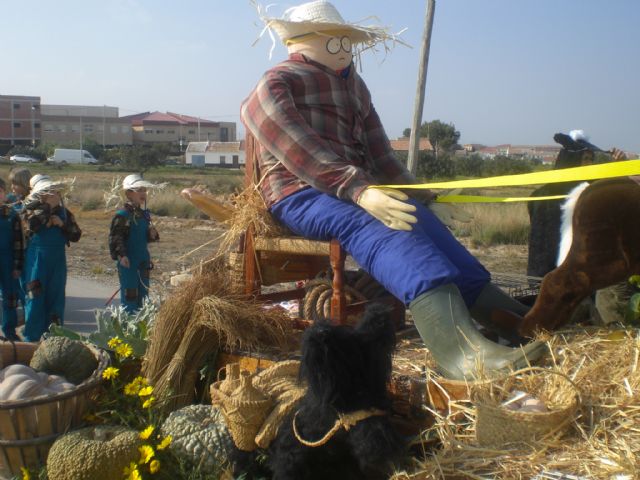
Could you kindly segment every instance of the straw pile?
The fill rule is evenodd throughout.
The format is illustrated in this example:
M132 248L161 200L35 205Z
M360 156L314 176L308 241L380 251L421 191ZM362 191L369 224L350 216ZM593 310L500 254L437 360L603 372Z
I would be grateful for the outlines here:
M614 478L618 480L640 478L640 373L638 367L640 347L640 336L637 330L617 331L598 329L582 330L575 329L553 335L549 341L553 354L546 366L565 373L578 386L582 399L582 405L576 418L567 428L541 440L536 444L515 446L509 449L479 447L475 440L476 411L471 404L456 404L454 410L457 414L444 417L436 413L436 423L432 430L425 432L425 438L437 438L443 448L427 456L413 473L399 473L394 476L395 480L438 478L572 478Z
M192 402L199 369L204 365L206 359L223 346L250 349L258 349L268 346L282 347L286 342L289 321L286 311L277 308L267 309L261 304L231 292L223 257L219 256L208 262L204 268L162 304L153 328L143 366L143 374L154 386L156 395L163 399L163 407L172 410Z
M276 223L268 212L264 201L258 190L255 186L250 186L241 192L235 195L232 199L235 208L231 217L226 223L227 227L227 232L222 240L219 248L219 252L225 252L234 249L241 236L251 227L256 235L271 237L292 235L284 227Z

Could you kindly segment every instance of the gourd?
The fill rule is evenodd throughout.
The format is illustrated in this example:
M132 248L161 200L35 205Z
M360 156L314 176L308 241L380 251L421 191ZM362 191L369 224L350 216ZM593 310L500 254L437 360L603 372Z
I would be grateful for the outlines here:
M5 401L10 401L25 400L47 395L52 395L75 388L74 384L68 382L62 377L41 372L37 372L30 367L19 364L15 364L0 370L0 402Z
M86 379L94 372L98 365L96 357L89 348L80 341L71 339L64 337L53 337L43 340L34 353L29 365L36 370L63 376L69 381L77 385Z
M47 458L47 474L49 480L111 480L123 478L124 468L129 466L130 462L136 462L139 457L138 447L139 445L138 432L121 427L105 425L103 426L89 427L71 432L60 437L53 443Z
M233 441L228 431L221 413L218 409L208 405L189 405L173 412L168 416L161 428L162 435L171 435L172 439L170 449L177 455L188 460L200 469L201 473L214 473L218 466L226 462L230 453L234 447Z

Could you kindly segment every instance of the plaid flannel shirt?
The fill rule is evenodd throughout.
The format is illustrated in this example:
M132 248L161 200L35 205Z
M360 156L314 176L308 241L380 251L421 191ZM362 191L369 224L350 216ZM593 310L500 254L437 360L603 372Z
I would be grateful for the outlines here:
M24 236L28 239L42 228L51 228L47 226L52 216L57 216L63 221L62 232L67 242L77 242L81 237L82 232L78 225L72 212L62 206L57 206L53 209L47 204L36 199L29 201L25 201L24 207L20 213L22 219L24 231Z
M309 186L342 199L355 201L367 186L379 183L414 183L415 179L395 156L371 100L370 93L352 65L348 76L344 78L332 70L295 52L288 59L266 72L254 90L241 106L241 118L246 127L256 138L259 144L258 167L261 175L266 175L260 186L268 207L290 194Z
M124 215L118 211L114 216L111 223L108 240L110 255L113 260L117 260L121 257L127 257L127 243L130 231L131 221L136 221L145 217L150 222L147 234L147 243L155 242L159 241L159 235L156 229L151 223L151 218L149 210L144 210L139 207L127 202L122 209L129 214Z

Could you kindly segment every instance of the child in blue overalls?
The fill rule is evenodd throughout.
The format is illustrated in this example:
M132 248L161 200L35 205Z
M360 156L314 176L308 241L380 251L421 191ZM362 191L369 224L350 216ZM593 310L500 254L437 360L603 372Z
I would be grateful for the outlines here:
M159 240L158 232L152 224L150 214L146 207L147 189L156 186L142 179L141 175L133 174L125 178L122 185L122 189L126 197L126 202L123 208L117 211L111 223L109 238L109 246L112 259L117 261L117 265L120 283L120 291L121 303L130 314L140 309L148 293L152 264L147 246L149 242L154 242Z
M81 236L81 232L72 213L63 206L61 193L65 183L52 181L47 175L40 175L32 185L31 193L25 199L21 215L25 236L27 243L23 276L23 284L26 295L24 339L36 343L47 330L50 323L63 324L64 320L66 279L67 275L66 258L66 248L70 242L77 242Z
M23 207L23 199L28 196L31 188L30 181L32 177L30 171L25 168L14 168L10 171L8 179L11 188L11 192L7 194L7 203L9 203L17 214L19 214ZM16 278L14 288L17 295L17 299L20 305L24 308L25 306L25 295L19 278ZM34 180L38 180L36 176Z
M22 269L23 257L24 252L22 231L19 216L8 201L5 182L0 178L0 287L2 291L3 306L2 311L2 333L5 338L12 341L19 341L20 337L16 334L17 318L16 310L17 304L17 280Z

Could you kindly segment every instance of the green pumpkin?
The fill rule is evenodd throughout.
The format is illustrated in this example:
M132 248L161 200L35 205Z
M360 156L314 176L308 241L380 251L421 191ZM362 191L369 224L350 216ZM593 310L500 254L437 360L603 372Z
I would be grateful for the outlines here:
M165 421L161 429L163 435L171 435L172 440L169 448L178 456L188 460L203 473L214 473L219 470L220 466L226 463L229 455L233 448L234 444L225 424L224 419L220 411L210 405L189 405L171 413Z
M114 480L124 478L124 469L129 466L131 462L136 462L140 456L138 450L139 443L138 432L121 427L105 425L85 428L63 435L54 442L47 457L47 474L49 480Z
M98 365L98 361L93 353L83 342L63 337L51 337L41 342L31 358L30 366L35 370L62 376L69 381L77 385L81 383L89 377L96 369Z

